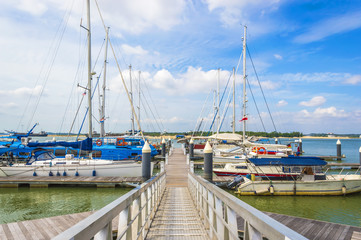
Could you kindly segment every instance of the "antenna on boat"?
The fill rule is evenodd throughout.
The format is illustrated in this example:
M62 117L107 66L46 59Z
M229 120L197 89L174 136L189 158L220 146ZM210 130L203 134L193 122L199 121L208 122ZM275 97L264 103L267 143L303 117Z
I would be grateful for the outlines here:
M87 37L88 43L88 85L87 89L88 93L88 117L89 133L89 138L92 139L92 112L91 87L92 76L91 67L91 31L90 12L90 0L87 0L87 29L88 33ZM90 152L89 157L92 158L92 152Z

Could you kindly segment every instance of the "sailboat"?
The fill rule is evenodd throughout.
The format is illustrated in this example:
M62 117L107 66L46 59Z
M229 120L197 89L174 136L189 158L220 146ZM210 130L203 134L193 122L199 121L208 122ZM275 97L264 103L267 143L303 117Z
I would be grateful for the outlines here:
M118 161L99 159L94 160L92 157L92 152L90 151L90 159L88 160L74 158L74 154L66 154L65 159L57 158L50 151L42 149L34 149L29 156L26 163L11 164L8 166L0 167L0 176L11 176L15 175L20 176L53 176L55 171L59 177L61 171L63 176L112 176L137 177L142 175L142 169L139 161ZM91 36L90 13L90 0L87 0L87 15L88 47L88 85L86 89L88 92L88 119L89 131L88 133L90 142L92 142L92 123L91 84L92 79L91 64ZM30 144L25 138L21 143L26 145ZM146 141L143 148L150 148L148 143ZM90 143L90 149L91 151L92 146ZM37 145L33 145L34 148Z

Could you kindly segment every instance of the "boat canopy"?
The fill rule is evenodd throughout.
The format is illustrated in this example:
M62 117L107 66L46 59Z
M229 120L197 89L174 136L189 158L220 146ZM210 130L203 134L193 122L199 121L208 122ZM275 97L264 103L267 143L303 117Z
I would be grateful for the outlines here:
M214 134L208 137L211 139L225 140L232 141L241 141L243 140L243 136L239 134L227 133L221 133L217 134Z
M317 157L296 156L287 156L289 157L275 158L249 158L248 160L257 166L272 165L296 166L323 166L327 164L327 162Z
M92 138L86 138L85 140L73 142L63 141L42 142L29 142L27 146L30 147L50 147L57 146L70 147L86 151L92 151Z

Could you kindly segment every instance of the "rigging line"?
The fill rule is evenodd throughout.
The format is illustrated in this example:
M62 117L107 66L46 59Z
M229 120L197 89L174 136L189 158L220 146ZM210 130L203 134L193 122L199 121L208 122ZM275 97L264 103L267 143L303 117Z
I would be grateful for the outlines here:
M141 101L144 111L144 112L146 116L149 120L148 124L146 121L143 121L143 123L145 123L148 127L148 128L153 130L153 132L156 132L156 130L153 123L150 121L151 117L148 112L146 108L146 104L145 106L144 101L145 101L142 97ZM156 121L155 119L155 123L157 123ZM159 129L159 126L158 127Z
M69 6L70 10L65 11L62 22L59 25L57 29L51 44L49 48L46 56L47 56L41 67L39 74L36 81L35 86L31 94L30 95L25 107L25 108L17 126L16 131L18 131L19 127L20 126L26 113L31 99L32 99L34 94L34 90L38 83L41 77L43 70L44 72L45 64L48 62L47 59L50 58L50 52L53 47L55 40L56 42L56 37L58 34L63 24L67 14L68 14L68 18L69 20L70 11L73 7L75 1L73 1L70 7ZM28 125L30 126L30 122Z
M230 73L229 79L228 77L227 83L223 92L222 96L220 100L220 104L219 104L220 106L223 101L223 98L228 87L228 85L232 75ZM219 111L218 107L214 117L210 128L207 135L208 136L212 128L214 123Z
M65 121L66 115L68 111L72 97L71 97L74 91L74 87L77 85L75 84L78 77L78 75L80 72L81 66L84 66L84 61L79 61L78 64L76 72L74 78L73 83L71 91L69 93L68 101L66 106L62 120L60 126L58 133L61 133L63 126L63 125ZM83 51L83 54L79 53L79 59L83 59L84 58L80 58L81 54L82 56L84 53ZM81 102L83 99L82 97ZM80 47L79 50L80 52ZM78 110L79 112L79 109ZM69 138L69 135L68 136Z
M123 85L127 94L127 96L131 106L131 108L134 114L134 116L138 125L138 129L140 130L143 140L146 141L144 136L141 130L141 128L136 112L133 104L130 97L128 89L127 89L125 81L122 73L120 67L118 60L116 56L115 51L111 40L109 37L108 41L109 41L110 48L111 46L112 51L117 67L120 74ZM100 9L97 0L95 0L95 2L97 6L98 12L102 21L105 32L107 31L106 25L105 25L103 17L100 11Z
M193 138L196 128L197 130L197 124L198 126L199 119L201 119L201 118L202 115L207 102L208 102L208 99L212 92L211 90L208 95L202 107L202 109L198 118L197 117L197 121L195 127L193 131L192 136ZM202 117L202 120L201 120L200 120L200 124L202 123L203 119ZM198 130L200 129L200 125L199 125Z
M232 100L233 99L229 99L228 102L228 104L225 110L225 114L224 112L220 126L220 130L224 122L226 114L227 114L230 104Z
M277 130L271 113L267 102L261 85L259 79L258 75L255 68L252 58L250 54L250 52L247 46L246 48L248 53L250 57L251 62L256 76L257 80L263 96L263 98L267 107L268 111L269 114L274 128L277 133Z
M77 135L76 140L77 141L79 137L83 126L87 116L89 109L89 107L87 107L84 117L79 130ZM95 85L91 96L91 100L92 100L95 94L95 89L96 89L99 82L99 77ZM83 97L85 96L84 94ZM99 76L101 76L100 74ZM93 115L92 116L93 118Z
M161 118L154 103L154 101L149 91L149 88L143 77L140 79L143 80L143 84L145 85L145 90L146 88L149 97L154 107L156 114L156 115L158 118L163 129L165 129L162 120L161 122Z
M222 120L222 122L221 123L223 123L225 116L226 112L227 113L229 105L229 102L228 104L226 103L230 101L230 97L232 92L230 88L228 95L225 106L225 110L224 111L221 118ZM217 131L218 133L221 128L221 126L223 124L220 124L220 125L218 128Z
M203 136L203 135L205 132L206 126L208 123L210 119L207 117L212 115L213 107L212 105L208 110L208 113L206 115L206 121L203 125L202 132L201 130L201 135L199 136ZM212 94L212 91L209 93Z
M38 98L36 103L35 108L29 122L29 126L33 120L34 117L40 102L40 100L44 92L45 88L50 76L52 68L53 68L61 43L66 29L67 28L67 24L70 18L70 10L66 20L63 28L58 42L54 53L48 70L46 74L45 73L45 78L43 84L43 88L42 86L41 92Z
M255 98L249 82L248 79L249 78L246 78L248 86L249 89L252 96L252 98L254 102L256 108L261 122L264 130L266 133L266 129L263 122L262 118L260 114L259 109L255 100Z
M77 117L81 106L85 95L83 95L80 103L77 110L75 115L70 129L67 137L69 137L72 130ZM92 71L94 71L96 64L99 58L101 52L104 45L105 40L104 40L97 57L94 65ZM97 86L99 81L99 77L101 76L103 69L102 69L99 75L96 85ZM68 106L70 102L71 101L69 99L65 113L67 110ZM95 93L95 91L96 87L95 86L93 94ZM82 123L80 130L80 132L83 125ZM85 115L86 117L87 113L87 111ZM65 115L63 119L64 121L65 117ZM78 63L78 67L79 69L79 65ZM78 74L78 69L77 72ZM75 79L76 81L76 76ZM62 126L63 122L61 125ZM68 98L70 99L70 97ZM78 135L79 137L79 134Z
M162 131L162 130L159 125L157 120L148 102L149 101L145 101L145 102L147 105L149 109L149 110L151 113L155 121L155 122L157 125L161 133ZM145 96L143 92L143 90L141 90L141 93L144 97L145 99Z

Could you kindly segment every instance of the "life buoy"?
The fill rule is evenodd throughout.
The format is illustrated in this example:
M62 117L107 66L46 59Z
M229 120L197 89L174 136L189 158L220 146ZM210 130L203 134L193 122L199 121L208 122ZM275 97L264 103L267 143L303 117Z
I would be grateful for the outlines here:
M260 154L266 154L266 149L263 147L259 147L257 153Z
M98 146L102 146L102 140L100 139L99 138L96 142L97 147Z
M262 155L262 154L266 154L267 153L265 148L263 147L253 147L252 150L252 152Z
M124 139L125 138L117 138L116 145L119 146L123 146L127 145L127 144Z

